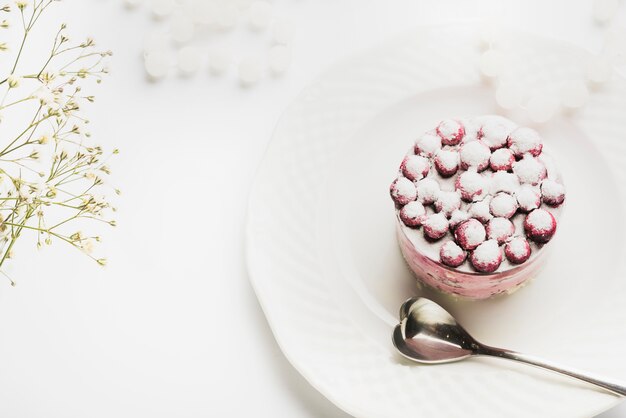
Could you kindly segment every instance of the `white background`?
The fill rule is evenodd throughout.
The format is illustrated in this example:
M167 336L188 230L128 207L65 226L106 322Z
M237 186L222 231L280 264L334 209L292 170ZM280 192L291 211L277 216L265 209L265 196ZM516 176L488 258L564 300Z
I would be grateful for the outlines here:
M603 31L591 20L591 1L494 1L338 0L275 0L276 9L295 19L298 28L292 68L284 79L268 79L249 91L238 87L233 69L226 78L214 78L204 72L190 79L174 76L156 85L145 80L140 53L143 36L155 24L144 11L127 12L118 0L67 0L55 7L43 24L40 35L66 20L77 39L92 34L102 46L114 50L111 76L96 92L98 101L89 111L93 136L102 143L121 147L122 153L114 164L113 180L125 193L119 201L118 227L106 234L104 249L111 263L103 270L70 248L53 247L38 254L33 245L20 247L10 269L18 284L14 289L0 281L0 417L189 417L234 416L340 417L344 414L309 386L286 361L274 341L247 279L243 253L243 231L247 196L254 173L281 112L306 84L337 60L422 24L492 18L534 32L574 42L595 52L601 48ZM237 42L265 47L257 36L240 35ZM603 415L607 418L626 416L626 404ZM626 4L622 0L621 19L626 15Z

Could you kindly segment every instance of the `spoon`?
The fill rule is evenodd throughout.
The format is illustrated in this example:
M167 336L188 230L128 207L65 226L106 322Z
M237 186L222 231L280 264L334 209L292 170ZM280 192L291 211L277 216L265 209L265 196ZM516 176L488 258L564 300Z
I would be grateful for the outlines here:
M534 357L508 350L491 347L477 341L443 308L431 300L422 297L410 299L403 304L400 310L400 324L395 327L393 334L393 344L404 357L419 363L432 364L440 364L458 361L474 356L489 356L516 361L556 372L597 386L617 395L626 396L626 386L606 381L571 369L567 369Z

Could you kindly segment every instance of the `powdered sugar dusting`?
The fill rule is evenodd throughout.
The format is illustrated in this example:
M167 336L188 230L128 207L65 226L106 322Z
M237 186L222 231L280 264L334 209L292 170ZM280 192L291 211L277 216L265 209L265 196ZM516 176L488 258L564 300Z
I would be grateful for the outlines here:
M485 118L480 131L481 140L489 147L492 149L500 148L506 145L509 134L516 128L516 125L511 121L505 118L498 116L490 116Z
M513 172L519 179L521 183L526 183L536 185L543 179L546 177L547 173L545 166L540 160L529 155L526 155L522 160L518 161L513 164Z
M427 132L421 137L416 141L415 148L415 153L428 157L434 155L437 150L441 148L441 138L434 132Z
M440 190L440 186L438 182L432 178L428 177L421 180L417 183L417 192L418 200L424 204L429 204L433 203L437 200Z
M537 188L530 185L522 185L515 193L519 206L523 211L529 212L539 207L540 203L540 195L536 189Z
M499 217L509 218L515 214L517 207L517 202L515 198L509 194L505 193L500 193L491 200L490 205L490 211L494 216Z
M511 194L515 193L518 189L520 187L520 183L518 178L515 174L504 171L498 171L492 174L491 181L491 193L496 194L500 192L505 192Z
M460 195L456 192L441 191L438 195L435 205L437 211L446 214L446 216L451 216L452 212L460 208L461 202Z
M475 167L480 171L488 166L491 153L490 149L481 140L465 143L460 150L460 158L461 164L464 169L471 167Z
M528 215L528 223L533 226L536 230L541 231L549 231L553 226L553 217L550 213L545 210L541 209L536 209Z

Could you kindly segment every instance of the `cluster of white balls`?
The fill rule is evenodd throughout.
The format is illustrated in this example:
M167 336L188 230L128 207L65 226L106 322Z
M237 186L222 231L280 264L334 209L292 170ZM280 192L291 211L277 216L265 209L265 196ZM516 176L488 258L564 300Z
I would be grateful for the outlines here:
M143 47L144 67L149 79L159 80L176 71L183 76L191 76L199 72L205 63L210 73L215 76L226 74L232 66L237 65L239 83L244 86L252 86L259 82L266 73L276 76L284 74L289 68L291 61L291 45L295 30L293 22L286 18L278 18L274 16L274 5L268 0L123 0L129 9L139 8L145 2L151 15L157 20L167 24L167 31L157 31L146 36ZM247 30L259 36L269 37L269 41L261 54L238 57L232 47L217 46L209 47L198 46L200 39L223 38L225 33L240 29Z
M521 109L525 110L529 119L534 122L541 123L549 121L561 111L570 111L583 107L587 102L591 89L596 88L609 81L612 75L615 58L626 56L626 34L619 31L614 28L608 31L604 48L602 52L587 63L583 76L579 79L562 81L555 92L550 91L535 93L528 97L526 87L518 80L507 77L509 63L507 53L493 46L496 42L499 35L497 26L486 26L480 34L480 42L488 48L481 54L479 61L479 70L483 76L494 81L495 89L495 99L499 106L506 110ZM615 15L619 7L619 0L594 0L593 13L594 20L598 23L604 25L609 23Z

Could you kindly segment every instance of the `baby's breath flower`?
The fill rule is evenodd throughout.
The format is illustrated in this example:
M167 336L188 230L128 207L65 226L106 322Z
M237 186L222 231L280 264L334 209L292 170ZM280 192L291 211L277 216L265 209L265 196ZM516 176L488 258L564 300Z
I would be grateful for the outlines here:
M5 19L0 22L0 28L6 29L9 28L9 24L8 20Z
M23 10L27 7L29 2L21 0L22 1L16 1L15 3L18 8L18 9Z
M8 49L8 44L5 42L0 42L0 51L7 51Z

